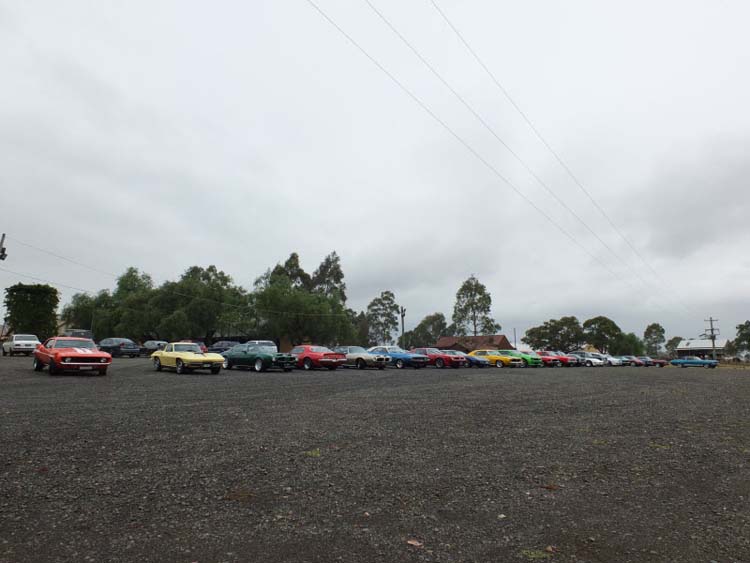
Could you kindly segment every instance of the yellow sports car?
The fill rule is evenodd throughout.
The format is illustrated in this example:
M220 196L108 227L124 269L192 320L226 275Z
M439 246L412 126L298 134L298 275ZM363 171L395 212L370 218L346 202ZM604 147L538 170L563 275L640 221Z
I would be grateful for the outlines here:
M505 355L497 350L476 350L469 353L468 355L487 359L490 363L490 364L500 368L507 367L523 367L523 361L521 358Z
M222 367L225 358L219 354L213 353L204 353L198 344L182 342L168 343L164 348L153 353L151 357L155 371L160 371L164 368L174 369L179 374L183 374L198 369L208 369L213 374L218 374Z

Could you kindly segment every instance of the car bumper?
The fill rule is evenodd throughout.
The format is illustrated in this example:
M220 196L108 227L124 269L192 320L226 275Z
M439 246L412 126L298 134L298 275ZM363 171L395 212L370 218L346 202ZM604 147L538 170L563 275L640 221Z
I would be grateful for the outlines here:
M29 347L25 346L12 346L9 348L9 352L16 353L32 353L36 348L33 346Z

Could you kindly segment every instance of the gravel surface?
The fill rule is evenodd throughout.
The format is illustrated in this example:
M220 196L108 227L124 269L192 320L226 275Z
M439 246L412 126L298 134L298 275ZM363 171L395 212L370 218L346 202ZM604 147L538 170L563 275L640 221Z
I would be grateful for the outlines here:
M741 371L640 368L329 371L256 374L224 370L220 375L155 373L145 359L116 359L108 376L57 376L32 372L29 358L0 358L0 562L94 561L189 562L376 561L512 562L517 561L616 562L750 562L750 374Z

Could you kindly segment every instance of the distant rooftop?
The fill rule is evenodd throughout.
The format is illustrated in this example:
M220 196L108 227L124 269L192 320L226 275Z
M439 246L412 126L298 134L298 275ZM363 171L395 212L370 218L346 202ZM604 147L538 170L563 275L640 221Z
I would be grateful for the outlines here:
M710 339L690 339L686 340L682 340L678 345L677 350L711 350L712 346L712 343ZM716 338L715 345L717 349L722 349L726 347L728 339L724 338Z

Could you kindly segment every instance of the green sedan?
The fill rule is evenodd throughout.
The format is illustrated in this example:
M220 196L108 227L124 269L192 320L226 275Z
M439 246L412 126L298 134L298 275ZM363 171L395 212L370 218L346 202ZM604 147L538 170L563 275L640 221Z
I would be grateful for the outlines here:
M516 350L500 350L499 352L505 355L519 358L523 360L525 367L543 367L543 360L536 354L532 355L520 352Z
M250 368L257 372L262 372L274 368L289 372L295 367L297 359L294 355L283 353L279 353L275 343L271 341L251 341L246 343L237 345L222 353L224 357L224 368L230 371L233 367Z

